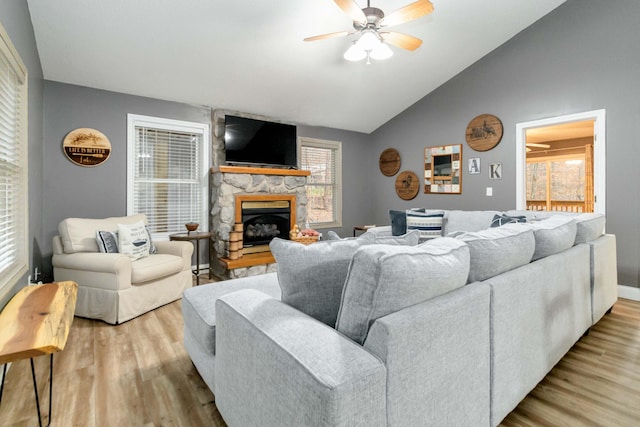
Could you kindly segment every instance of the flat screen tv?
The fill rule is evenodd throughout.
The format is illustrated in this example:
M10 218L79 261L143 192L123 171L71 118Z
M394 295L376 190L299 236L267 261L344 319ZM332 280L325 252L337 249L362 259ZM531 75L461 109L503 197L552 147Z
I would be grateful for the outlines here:
M225 148L227 165L254 165L290 168L297 168L297 126L227 115L225 119Z

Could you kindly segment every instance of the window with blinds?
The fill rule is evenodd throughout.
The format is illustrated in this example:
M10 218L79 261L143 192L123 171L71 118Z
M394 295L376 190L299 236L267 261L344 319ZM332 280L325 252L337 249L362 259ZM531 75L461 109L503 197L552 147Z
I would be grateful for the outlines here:
M0 24L0 300L6 295L28 270L28 174L27 103L27 71L3 27Z
M127 204L128 214L145 213L148 219L149 226L154 238L162 238L176 232L185 232L184 223L195 222L200 224L199 231L205 231L208 227L208 206L207 183L209 140L208 124L204 124L171 120L129 114L128 119L129 134L128 147L128 189Z
M312 227L321 228L342 227L342 212L341 205L342 199L341 176L342 163L340 142L300 138L300 152L301 156L300 163L301 168L311 172L306 185L308 221Z

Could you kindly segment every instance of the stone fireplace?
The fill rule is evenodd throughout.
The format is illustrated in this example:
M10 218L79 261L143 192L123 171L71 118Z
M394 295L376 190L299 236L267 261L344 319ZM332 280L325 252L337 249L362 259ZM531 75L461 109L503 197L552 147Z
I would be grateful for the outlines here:
M247 232L250 225L262 231L253 234L276 232L272 229L274 224L281 237L288 238L283 212L284 202L288 203L289 214L289 228L294 224L305 224L307 216L306 182L309 171L287 169L252 167L225 166L224 141L224 118L227 113L265 120L265 117L243 114L234 111L214 110L212 120L212 157L213 165L210 176L210 229L213 233L210 257L210 265L215 275L224 279L251 276L275 271L275 262L268 248L268 241L259 242L256 236L243 236L243 247L246 240L251 247L243 248L244 255L236 260L229 260L229 236L237 222L243 223L243 234ZM268 215L273 221L265 224L264 218ZM246 202L245 216L243 219L242 206ZM257 216L264 216L261 221Z
M274 260L268 248L269 241L274 237L288 238L289 230L296 224L304 224L306 220L306 177L309 171L221 166L212 170L211 197L211 209L210 214L213 252L211 261L214 274L224 279L251 276L275 271ZM229 234L237 223L242 223L243 241L243 256L236 260L229 260Z

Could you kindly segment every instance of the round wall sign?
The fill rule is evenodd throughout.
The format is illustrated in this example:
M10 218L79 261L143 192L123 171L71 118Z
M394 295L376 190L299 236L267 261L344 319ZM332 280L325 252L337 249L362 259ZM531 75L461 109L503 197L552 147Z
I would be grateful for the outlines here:
M396 179L395 186L396 192L399 197L404 200L410 200L416 197L419 191L420 185L419 178L414 172L410 171L402 171Z
M468 125L466 129L466 140L469 147L477 151L487 151L493 149L500 141L503 135L503 127L500 119L493 115L489 114L483 114L474 118Z
M379 166L382 173L386 176L392 176L396 174L400 169L401 161L398 151L392 148L388 148L381 153L379 160Z
M100 165L108 159L111 153L111 145L109 140L104 134L97 130L89 128L77 128L65 136L63 143L63 150L68 159L74 163L81 166L90 167Z

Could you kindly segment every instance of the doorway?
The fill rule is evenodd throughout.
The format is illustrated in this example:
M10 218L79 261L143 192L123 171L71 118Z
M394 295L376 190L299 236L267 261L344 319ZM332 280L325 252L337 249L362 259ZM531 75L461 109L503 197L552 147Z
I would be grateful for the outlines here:
M516 209L573 212L594 212L605 213L605 110L593 111L517 124L516 129L517 174L516 185Z

